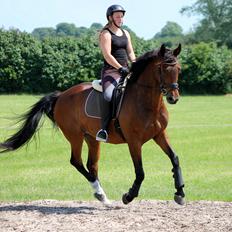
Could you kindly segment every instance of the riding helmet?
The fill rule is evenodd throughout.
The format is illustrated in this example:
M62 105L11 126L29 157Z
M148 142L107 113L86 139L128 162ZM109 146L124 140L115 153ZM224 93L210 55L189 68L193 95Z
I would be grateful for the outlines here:
M123 7L119 5L111 5L107 10L106 14L107 20L109 20L109 16L112 16L114 12L122 12L123 14L124 15L126 11L125 11Z

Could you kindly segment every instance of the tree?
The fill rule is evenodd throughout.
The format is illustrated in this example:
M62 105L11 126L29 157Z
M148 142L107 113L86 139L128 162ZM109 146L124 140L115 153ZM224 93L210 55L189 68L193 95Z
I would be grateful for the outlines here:
M225 44L232 49L232 16L231 18L232 12L232 0L199 0L191 6L185 7L181 9L181 13L186 13L190 15L195 13L201 15L202 19L199 24L196 28L195 37L199 41L205 41L207 42L212 41L216 41L220 45Z
M165 26L161 29L161 32L157 33L155 36L155 38L173 37L183 36L181 35L183 35L182 31L183 31L182 27L178 24L174 22L168 21Z
M183 43L183 39L184 37L182 31L183 31L182 27L178 24L177 23L168 21L165 26L161 29L161 31L156 34L153 38L153 41L156 41L156 44L164 44L169 47L171 48L171 47L175 46L180 43Z
M95 23L97 22L93 23L92 24L90 27L90 29L101 30L103 27L103 25L99 23Z
M76 24L70 23L72 24L68 23L58 23L60 24L56 25L56 34L60 36L75 36L77 33L77 29L75 25Z
M56 30L54 28L50 27L44 27L40 28L37 28L32 31L32 35L37 38L40 39L44 39L45 37L49 37L57 35L56 34Z

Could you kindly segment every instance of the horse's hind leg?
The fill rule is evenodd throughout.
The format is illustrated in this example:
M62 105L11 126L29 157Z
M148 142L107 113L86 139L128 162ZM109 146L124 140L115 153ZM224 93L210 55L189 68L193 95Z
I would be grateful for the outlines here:
M99 142L95 140L96 139L88 135L86 135L85 138L85 140L88 146L89 151L88 152L88 156L87 167L89 171L89 174L94 177L94 181L90 181L90 183L94 191L94 195L96 199L97 199L105 204L109 204L110 202L107 197L103 189L100 184L100 182L98 178L98 163L100 156L100 146Z
M163 151L167 154L171 161L173 166L172 173L173 171L173 176L175 184L175 187L177 190L176 194L175 192L174 200L179 204L183 205L185 201L184 200L185 195L183 190L184 184L184 183L178 157L172 149L169 142L168 138L165 132L162 132L162 133L155 137L154 139L157 144L161 147Z
M88 172L84 166L83 163L81 156L81 155L83 140L84 139L82 134L80 134L72 141L70 138L69 140L71 144L71 149L72 149L70 162L81 174L85 176L86 179L90 182L94 182L96 179L96 177Z

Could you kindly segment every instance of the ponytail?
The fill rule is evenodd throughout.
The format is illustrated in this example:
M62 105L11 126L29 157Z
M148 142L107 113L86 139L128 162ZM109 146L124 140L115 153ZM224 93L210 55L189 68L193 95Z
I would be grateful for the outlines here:
M112 23L112 22L109 21L100 31L99 34L98 38L99 36L99 41L100 39L101 33L108 28L109 28Z

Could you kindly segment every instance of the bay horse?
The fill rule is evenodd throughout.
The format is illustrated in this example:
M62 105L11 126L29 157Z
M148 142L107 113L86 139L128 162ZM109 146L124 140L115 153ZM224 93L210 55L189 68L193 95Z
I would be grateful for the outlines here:
M146 53L138 58L131 68L131 76L126 87L123 100L118 118L123 136L117 132L112 120L109 127L109 136L108 143L117 144L127 143L134 166L136 177L131 188L122 197L123 204L128 204L138 195L140 187L145 177L142 162L142 145L152 138L170 158L173 168L172 170L176 191L174 195L174 200L179 204L184 204L184 183L178 158L171 146L166 132L166 128L168 123L168 112L162 96L166 96L167 103L174 104L179 100L178 82L177 84L180 67L177 57L181 51L181 43L178 47L172 50L167 48L163 45L157 49ZM100 143L95 140L96 133L100 128L100 119L88 117L85 112L85 103L89 94L93 89L91 83L82 83L68 89L63 92L57 92L51 93L43 97L36 103L32 106L30 110L21 117L22 123L18 131L12 136L0 144L1 152L15 150L28 143L39 128L39 121L44 113L59 127L71 146L71 157L70 162L90 183L93 188L95 197L100 201L107 204L109 201L100 183L98 176L98 163L100 156ZM83 140L88 144L88 158L86 168L83 163L81 155Z

